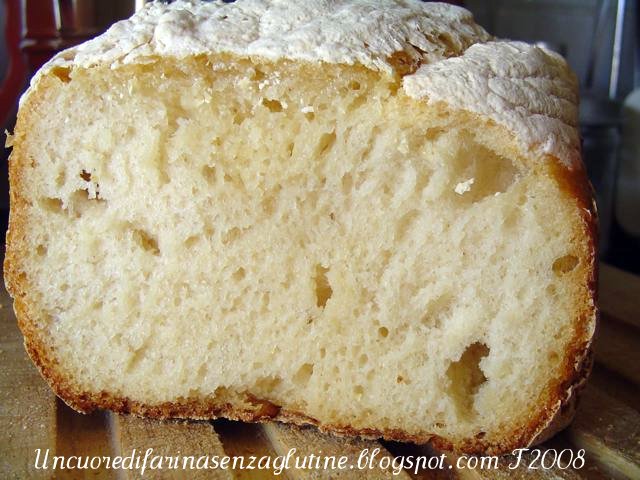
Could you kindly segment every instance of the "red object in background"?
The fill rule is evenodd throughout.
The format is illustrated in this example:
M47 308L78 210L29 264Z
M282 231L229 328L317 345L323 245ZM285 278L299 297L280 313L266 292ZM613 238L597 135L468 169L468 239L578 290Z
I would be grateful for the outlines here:
M9 67L0 91L0 117L1 125L6 125L15 113L18 98L32 74L57 52L90 39L104 30L116 20L130 16L134 9L134 0L5 0L6 26L5 35L9 58Z
M0 119L5 126L15 112L17 98L22 92L32 74L57 52L82 40L70 41L62 37L59 26L60 22L55 0L5 0L6 16L6 28L5 35L9 58L7 74L0 90Z
M9 59L7 72L0 88L0 126L6 125L14 109L17 96L22 92L25 81L25 73L26 69L22 58L22 54L20 48L21 32L20 15L20 0L5 0L5 37Z

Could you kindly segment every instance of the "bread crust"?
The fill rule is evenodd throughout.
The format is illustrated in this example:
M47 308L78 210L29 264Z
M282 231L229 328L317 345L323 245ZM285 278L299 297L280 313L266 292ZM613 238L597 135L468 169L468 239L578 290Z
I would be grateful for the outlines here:
M25 249L27 199L22 194L25 184L24 174L28 159L23 156L20 144L29 127L35 106L44 99L44 95L33 95L21 110L16 138L16 148L12 153L9 169L11 188L11 208L4 268L6 285L14 300L14 308L28 354L54 392L68 405L79 412L88 413L96 409L108 409L118 413L157 418L211 419L220 417L251 422L279 421L300 425L314 425L322 431L340 435L357 435L364 438L374 438L423 444L430 442L438 449L474 454L500 454L543 441L566 426L573 418L579 393L584 386L592 365L591 344L596 323L597 310L596 305L597 258L596 254L597 222L592 190L582 165L570 167L560 159L548 156L543 165L556 180L570 202L574 202L581 215L582 228L574 233L577 238L586 238L586 250L582 252L580 266L584 278L588 278L588 291L577 307L574 335L564 359L563 374L543 395L539 411L520 427L498 440L486 438L482 435L460 441L451 440L429 432L413 434L397 429L357 428L351 425L325 424L298 411L288 409L254 396L249 392L236 392L228 398L218 398L214 395L203 399L185 398L159 404L147 404L106 392L88 392L78 387L65 374L37 327L37 319L30 311L26 297L29 288L28 279L20 266L20 258ZM478 122L487 121L478 115Z

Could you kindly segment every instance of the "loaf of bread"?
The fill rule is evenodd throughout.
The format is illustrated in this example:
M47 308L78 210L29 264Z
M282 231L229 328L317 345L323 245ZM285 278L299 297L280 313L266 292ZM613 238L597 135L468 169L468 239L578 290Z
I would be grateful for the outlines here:
M502 452L542 440L567 424L590 365L590 345L595 325L595 213L578 146L576 81L561 56L528 44L493 39L460 7L409 0L366 1L240 0L235 3L180 1L171 4L153 3L92 41L60 53L37 73L21 104L10 163L11 211L4 273L29 354L55 392L70 406L84 413L98 408L153 417L226 418L316 425L325 432L435 444L439 448L468 452Z

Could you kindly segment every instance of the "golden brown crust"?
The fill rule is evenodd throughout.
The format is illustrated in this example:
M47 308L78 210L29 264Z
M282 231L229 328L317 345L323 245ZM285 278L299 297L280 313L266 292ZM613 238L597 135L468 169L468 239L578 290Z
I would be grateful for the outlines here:
M246 393L237 402L213 396L206 399L180 399L155 405L149 405L105 392L88 392L78 388L63 372L37 326L37 320L28 307L28 278L21 267L20 257L25 248L27 201L21 191L26 187L24 179L28 174L28 159L23 154L21 146L36 104L47 96L43 95L32 95L22 109L16 134L16 145L9 167L11 190L11 211L4 268L7 288L15 300L14 307L27 352L55 393L70 406L80 412L87 413L99 408L109 409L115 412L157 418L177 418L208 419L220 417L253 422L280 421L302 425L308 424L317 426L320 430L340 435L358 435L363 437L420 443L431 442L436 448L468 453L505 453L519 447L542 441L566 425L573 417L578 393L583 387L591 367L590 347L596 320L596 213L589 184L583 168L567 169L558 159L549 158L547 164L552 175L571 201L575 201L583 222L582 228L575 232L577 239L587 239L580 256L587 261L580 264L584 278L588 278L588 292L578 305L573 339L564 358L564 375L541 396L539 412L525 424L498 442L482 435L456 442L428 432L413 434L393 429L361 429L348 425L322 424L317 420L302 413L284 408Z
M597 247L598 231L597 212L593 189L589 181L583 164L568 169L557 158L549 157L550 174L555 178L563 192L572 200L576 202L582 222L582 230L575 232L576 237L585 239L586 243L581 257L587 261L579 266L582 270L582 274L587 280L587 296L579 301L580 308L574 330L574 336L568 348L564 363L562 381L557 382L547 405L555 405L555 412L544 421L539 423L538 432L530 439L530 444L541 443L569 425L573 418L577 407L580 393L585 386L593 364L592 342L597 324L598 315L597 302L597 278L598 268Z

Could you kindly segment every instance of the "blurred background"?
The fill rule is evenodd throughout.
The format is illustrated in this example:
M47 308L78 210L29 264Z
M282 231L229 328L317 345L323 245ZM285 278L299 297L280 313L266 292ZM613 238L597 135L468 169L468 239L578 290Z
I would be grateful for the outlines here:
M578 76L581 89L580 119L584 158L591 181L595 188L600 218L600 250L603 259L625 270L640 273L640 57L637 46L640 33L638 10L640 0L463 0L448 2L464 6L473 12L477 21L495 36L537 43L564 55ZM115 21L129 16L144 5L145 0L3 0L0 4L0 34L4 40L0 45L0 128L13 131L18 99L34 72L55 53L99 34ZM8 214L7 149L0 149L0 226L4 233Z

